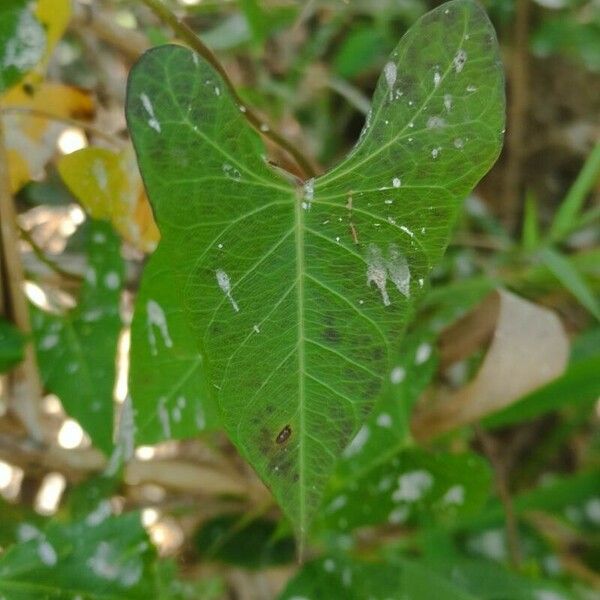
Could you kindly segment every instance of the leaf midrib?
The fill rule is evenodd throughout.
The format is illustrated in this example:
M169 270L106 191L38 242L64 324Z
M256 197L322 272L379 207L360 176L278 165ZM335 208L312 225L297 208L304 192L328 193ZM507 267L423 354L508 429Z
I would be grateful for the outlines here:
M295 202L295 217L294 222L296 257L296 274L298 337L298 394L299 404L298 408L299 418L298 426L299 430L299 520L301 538L305 536L306 522L305 489L305 467L304 444L305 420L305 391L304 386L305 352L304 340L305 336L304 327L304 240L304 215L300 197L303 192L303 188L299 188Z

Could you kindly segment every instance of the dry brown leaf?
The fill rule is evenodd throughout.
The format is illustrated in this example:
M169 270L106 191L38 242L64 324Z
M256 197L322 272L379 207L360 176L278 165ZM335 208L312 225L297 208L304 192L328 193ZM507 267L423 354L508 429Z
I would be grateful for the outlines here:
M563 327L555 313L506 291L500 290L491 294L463 323L470 330L476 322L478 326L475 334L470 333L468 337L481 341L491 336L490 346L479 370L472 381L448 397L439 399L432 405L419 409L413 418L412 427L415 437L422 440L431 438L461 426L471 423L508 406L526 394L560 375L566 367L569 350L569 342ZM446 348L445 356L453 356L452 348ZM457 339L459 332L455 330L451 338Z

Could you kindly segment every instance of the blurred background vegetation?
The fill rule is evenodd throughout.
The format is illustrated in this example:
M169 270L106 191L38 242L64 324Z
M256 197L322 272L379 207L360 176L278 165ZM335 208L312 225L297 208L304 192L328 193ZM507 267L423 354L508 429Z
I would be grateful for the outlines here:
M600 387L600 226L600 5L597 0L488 0L483 3L497 29L507 76L508 122L505 147L497 164L469 198L443 263L437 268L409 338L434 343L434 360L397 402L416 406L412 432L421 445L444 456L479 454L491 468L491 493L465 518L434 519L431 506L406 527L359 520L352 534L323 526L311 554L356 552L363 557L412 557L471 594L456 598L600 599ZM124 519L99 535L110 538L126 531L136 544L145 539L144 529L127 519L138 509L153 546L140 550L149 587L109 597L275 599L298 570L289 533L269 495L221 434L139 447L122 480L101 474L106 462L80 424L81 400L76 386L57 383L36 331L37 358L23 346L30 318L20 313L9 275L15 259L23 265L27 298L39 308L65 316L77 303L88 253L86 244L91 218L109 220L125 243L112 264L124 269L116 374L109 369L101 384L113 390L116 413L127 395L128 325L144 259L158 239L130 153L123 112L127 72L146 48L172 40L175 33L140 0L75 0L67 13L51 3L46 15L59 31L53 53L20 86L2 91L0 107L4 136L2 221L8 223L7 202L17 209L18 231L3 232L0 371L17 368L0 380L0 594L9 599L76 596L2 588L1 579L49 577L41 564L27 567L27 541L53 535L69 544L88 535L80 520L105 512ZM416 0L181 0L166 3L216 54L244 100L323 172L342 158L358 139L374 88L387 57L409 25L437 4ZM545 380L525 376L540 367L534 350L528 368L511 370L510 356L536 336L535 321L548 313L523 313L491 292L501 288L559 316L562 327L547 338L534 339L550 362L564 351ZM118 189L122 203L110 209L99 201L102 193L84 178L89 162L71 163L66 157L88 146L108 161L111 193ZM486 398L501 397L501 404L463 418L445 414L439 401L476 402L472 381ZM298 170L278 147L268 145L273 160L293 172ZM501 346L503 323L498 305L518 327ZM409 598L455 598L440 587ZM518 396L507 394L507 373L515 373ZM364 570L365 582L392 576ZM495 379L482 367L502 364ZM458 568L453 577L443 569L443 562ZM64 582L52 579L48 589L60 589ZM332 582L328 598L341 597ZM79 598L97 597L83 589ZM79 331L75 315L69 325Z

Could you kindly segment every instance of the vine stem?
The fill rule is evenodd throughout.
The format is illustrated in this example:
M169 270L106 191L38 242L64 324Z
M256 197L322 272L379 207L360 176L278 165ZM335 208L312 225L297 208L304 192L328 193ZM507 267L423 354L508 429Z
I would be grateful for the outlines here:
M43 440L43 432L40 417L40 405L42 390L35 352L31 339L31 328L29 308L23 287L24 281L23 268L19 254L19 240L15 206L10 187L10 181L2 120L0 118L0 259L2 263L4 310L6 315L28 339L25 348L24 359L12 372L10 378L12 407L25 426L31 438L38 442Z
M167 24L172 28L179 38L202 56L221 76L237 104L244 107L244 114L250 123L263 135L286 151L294 160L300 168L306 178L314 177L317 173L307 158L292 144L281 135L267 126L261 118L244 104L228 75L216 56L200 39L189 26L184 23L159 0L141 0L162 22Z
M505 514L505 529L509 559L513 568L518 570L521 565L522 556L519 538L518 525L512 499L509 491L507 467L503 462L494 439L477 424L474 429L477 437L482 447L484 452L491 464L494 473L495 485L498 496L503 506Z

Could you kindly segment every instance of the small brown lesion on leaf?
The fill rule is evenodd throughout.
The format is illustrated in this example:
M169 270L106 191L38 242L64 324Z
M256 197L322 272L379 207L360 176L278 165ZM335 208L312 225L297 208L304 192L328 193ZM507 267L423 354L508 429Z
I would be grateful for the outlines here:
M339 332L336 328L332 327L328 327L324 329L323 334L324 339L330 342L335 343L340 343L341 336Z
M23 92L28 96L32 98L35 94L35 89L34 87L31 83L27 82L22 85Z
M350 191L348 196L347 203L345 207L348 211L349 227L353 243L358 244L359 243L358 236L358 232L356 227L353 222L352 212L353 204L352 191Z
M292 433L292 430L289 424L288 424L280 431L275 440L277 444L283 444L288 440Z

